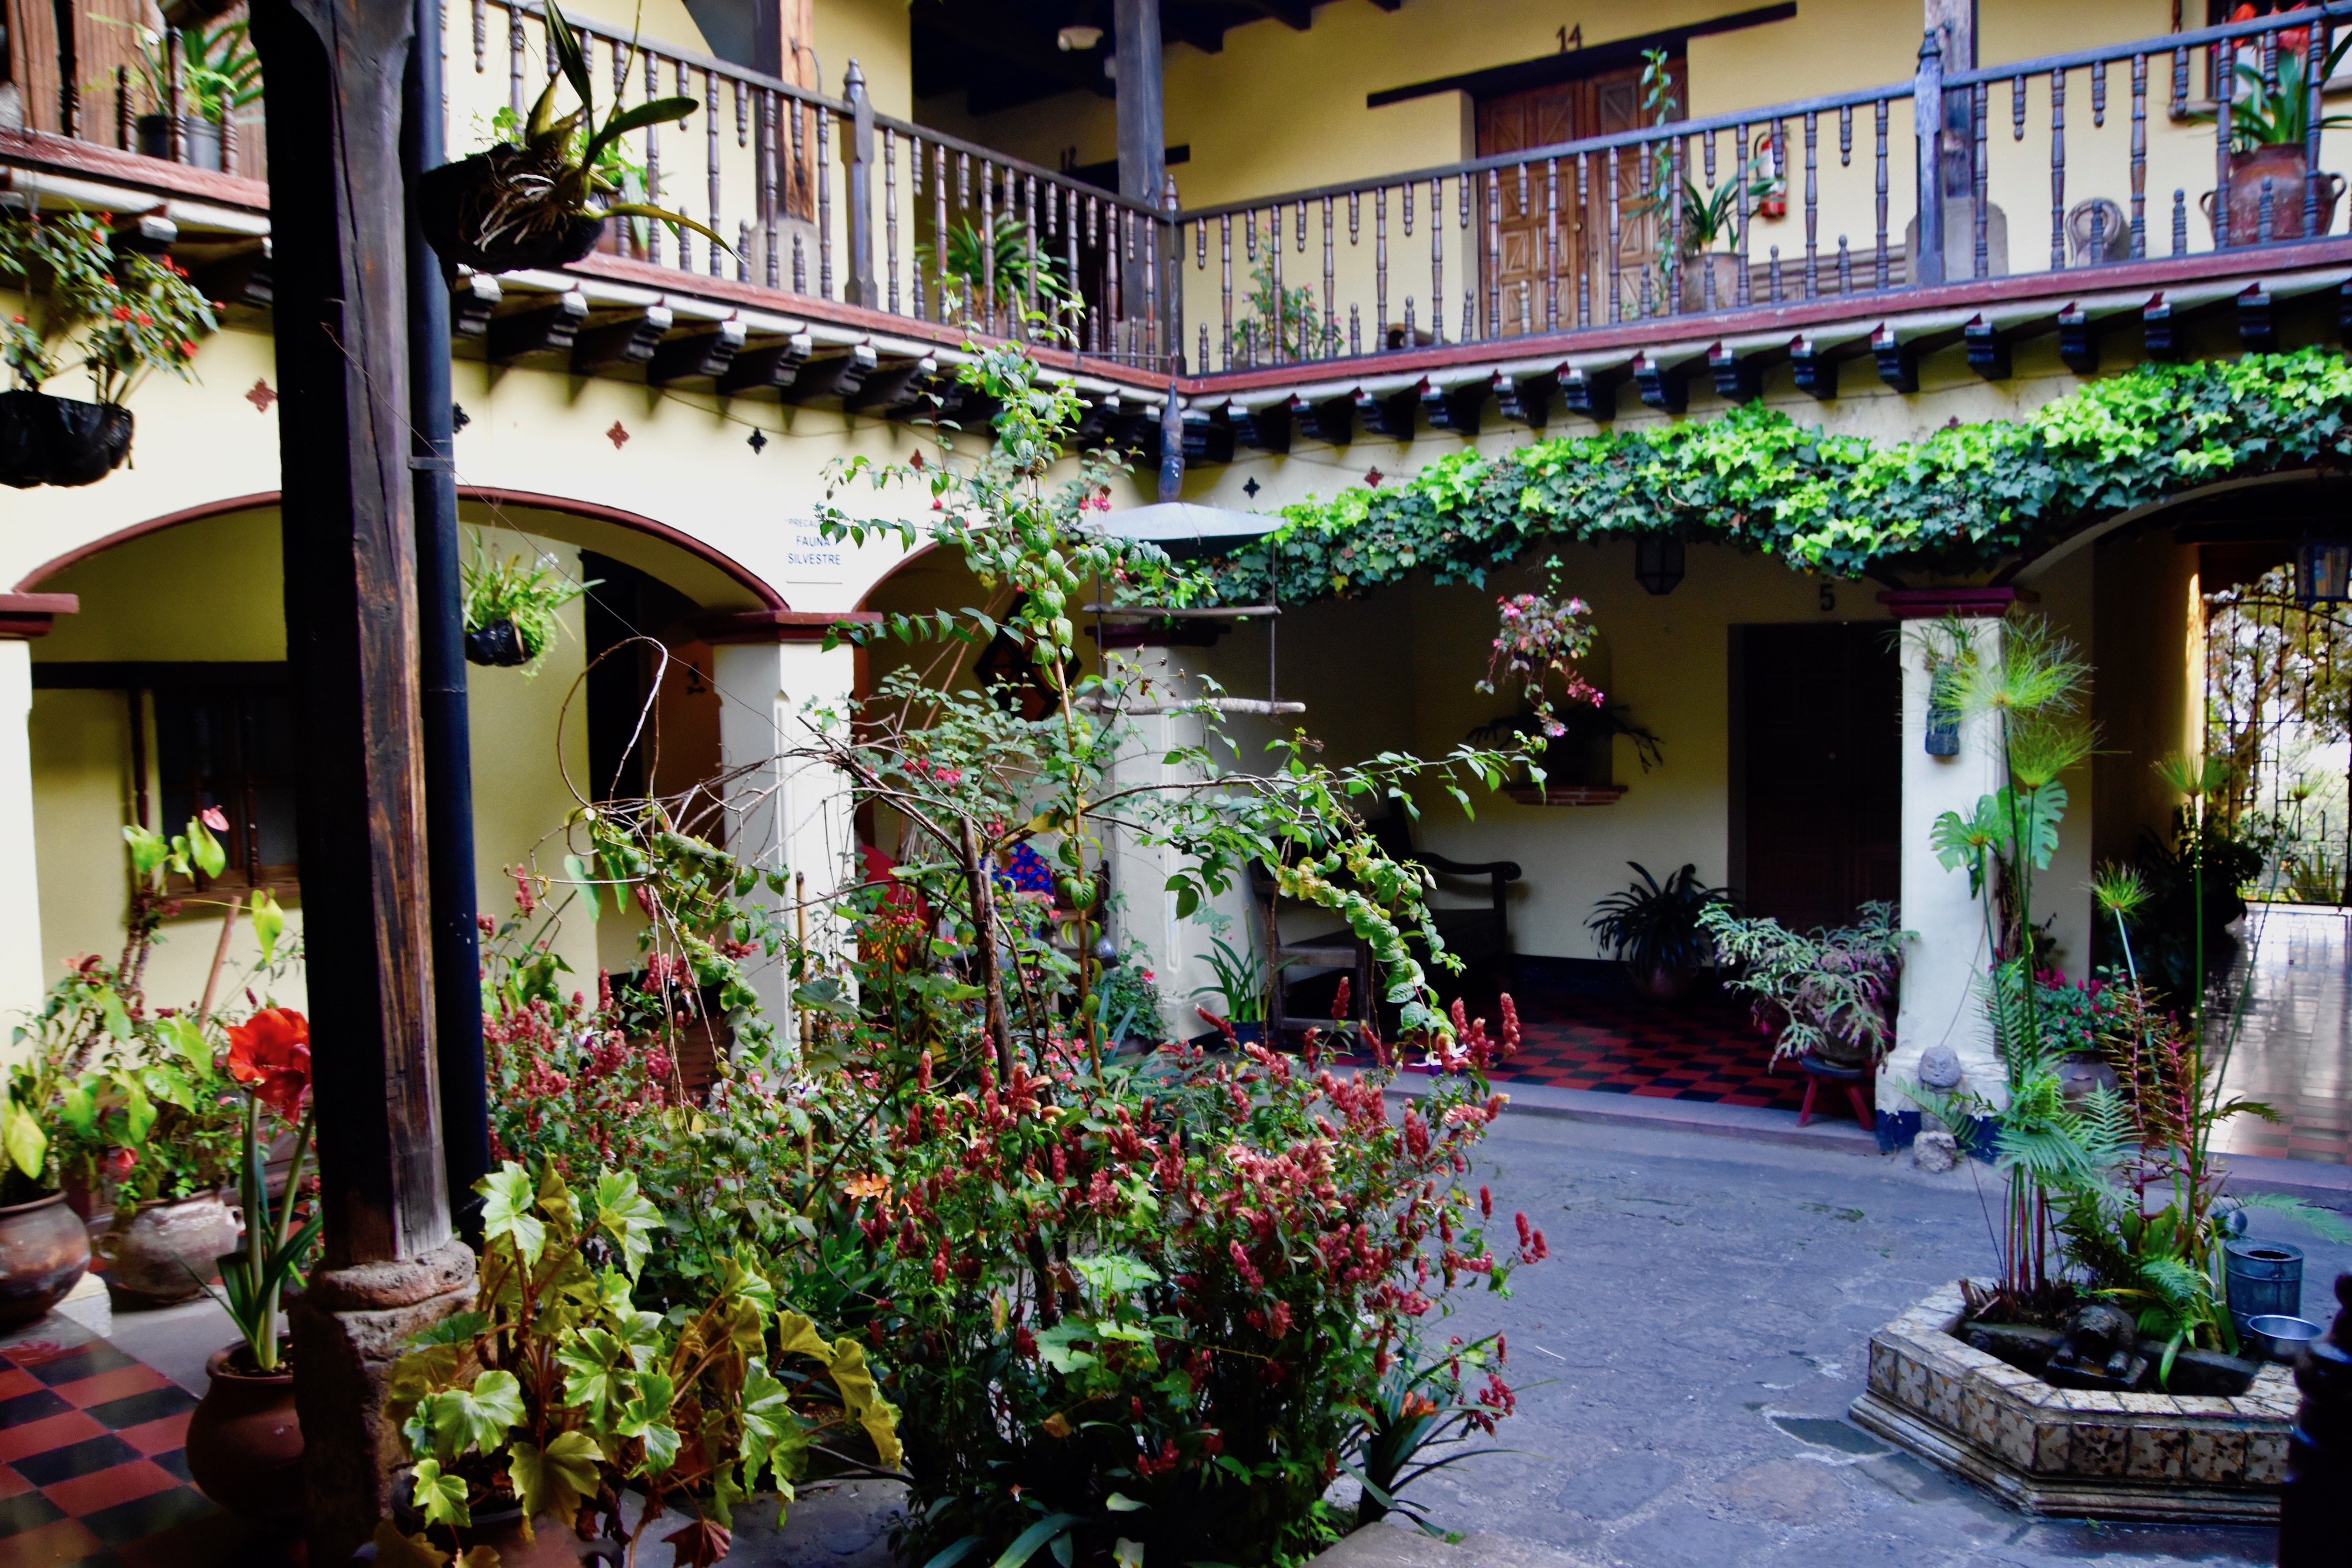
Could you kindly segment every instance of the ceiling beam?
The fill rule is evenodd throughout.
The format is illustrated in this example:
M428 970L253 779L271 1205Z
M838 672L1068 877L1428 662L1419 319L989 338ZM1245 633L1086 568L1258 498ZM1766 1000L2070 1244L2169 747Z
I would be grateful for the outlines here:
M1221 54L1226 27L1203 14L1180 5L1169 5L1162 11L1162 35L1165 41L1188 43L1202 53Z
M1312 24L1312 0L1239 0L1246 8L1265 16L1280 21L1294 30L1303 32L1309 30Z
M915 0L910 8L911 24L1029 74L1058 84L1065 89L1108 94L1112 89L1094 53L1064 52L1055 47L1052 41L1005 23L1002 16L978 14L979 8L931 0Z

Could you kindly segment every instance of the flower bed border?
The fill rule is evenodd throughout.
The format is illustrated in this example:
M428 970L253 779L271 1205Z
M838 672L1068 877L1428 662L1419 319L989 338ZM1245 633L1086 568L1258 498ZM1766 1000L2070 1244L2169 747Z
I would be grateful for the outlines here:
M2246 1395L2232 1398L2062 1390L1966 1344L1952 1333L1962 1317L1961 1288L1956 1282L1935 1292L1871 1336L1867 1390L1850 1408L1856 1423L1933 1464L1978 1482L2028 1512L2157 1521L2267 1521L2278 1517L2288 1437L2299 1397L2287 1367L2265 1364Z

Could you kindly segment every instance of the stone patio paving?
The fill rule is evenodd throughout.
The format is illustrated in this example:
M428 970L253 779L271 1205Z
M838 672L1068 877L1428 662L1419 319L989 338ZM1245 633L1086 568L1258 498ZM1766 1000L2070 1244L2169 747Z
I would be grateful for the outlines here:
M2247 957L2232 978L2231 996L2252 965L2252 982L2236 1041L2229 1052L2223 1091L2268 1103L2284 1120L2274 1124L2249 1116L2235 1118L2217 1134L2216 1146L2235 1153L2338 1164L2352 1163L2352 914L2315 906L2256 904L2243 924Z

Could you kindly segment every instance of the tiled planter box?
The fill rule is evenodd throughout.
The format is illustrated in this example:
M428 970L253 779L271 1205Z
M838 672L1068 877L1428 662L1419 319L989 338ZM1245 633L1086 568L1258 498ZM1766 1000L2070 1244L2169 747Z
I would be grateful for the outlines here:
M2062 1390L1962 1343L1951 1334L1963 1312L1960 1289L1956 1283L1937 1291L1871 1337L1867 1390L1851 1409L1856 1422L1922 1458L1992 1490L2021 1508L2039 1513L2155 1521L2269 1521L2278 1516L2289 1432L2299 1397L2288 1368L2266 1364L2244 1396L2229 1398Z

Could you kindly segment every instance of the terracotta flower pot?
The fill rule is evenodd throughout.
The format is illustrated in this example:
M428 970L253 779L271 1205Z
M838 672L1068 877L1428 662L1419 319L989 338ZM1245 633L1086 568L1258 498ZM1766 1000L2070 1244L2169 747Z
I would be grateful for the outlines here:
M38 1321L70 1292L87 1271L90 1257L87 1229L67 1205L61 1192L0 1209L0 1329L13 1328Z
M1679 309L1687 314L1733 309L1738 307L1738 282L1746 263L1738 255L1715 251L1700 251L1686 256L1679 275Z
M238 1218L215 1191L180 1199L152 1200L142 1204L126 1226L121 1219L100 1239L99 1249L110 1263L108 1284L119 1303L135 1308L166 1306L194 1298L217 1275L217 1258L236 1249L243 1230Z
M2258 243L2262 233L2261 217L2263 185L2266 177L2271 182L2272 207L2269 235L2273 241L2306 238L2304 226L2305 187L2307 164L2305 148L2298 144L2267 145L2231 154L2228 242L2232 247ZM2336 209L2346 186L2341 174L2323 173L2318 231L2323 235L2332 229ZM2200 205L2218 236L2216 192L2209 191L2200 195Z
M299 1524L307 1509L301 1467L303 1439L296 1412L293 1378L288 1368L270 1375L239 1371L235 1364L247 1350L242 1343L216 1351L207 1361L208 1388L189 1419L184 1453L192 1479L209 1498L229 1511L255 1521L281 1525Z

